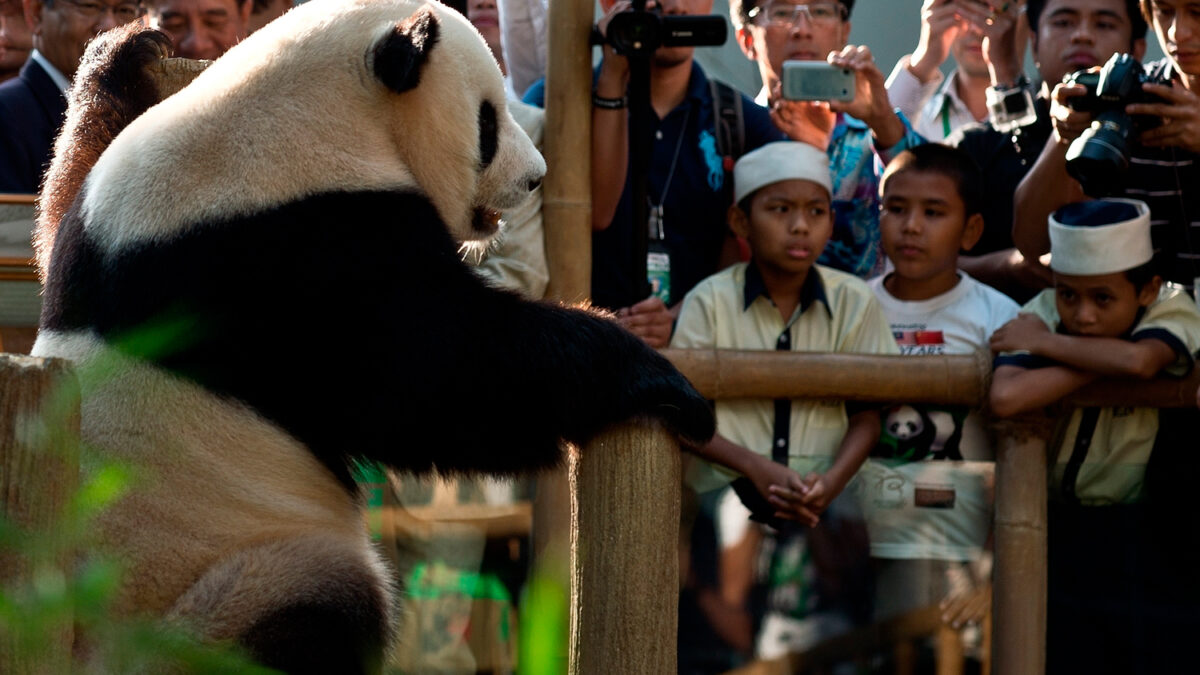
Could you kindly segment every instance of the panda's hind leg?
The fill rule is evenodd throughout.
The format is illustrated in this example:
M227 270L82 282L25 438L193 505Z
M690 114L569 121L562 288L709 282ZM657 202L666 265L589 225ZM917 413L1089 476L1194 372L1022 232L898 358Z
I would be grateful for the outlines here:
M234 641L263 665L288 673L380 673L390 639L392 584L378 556L364 543L345 537L309 536L284 540L245 549L219 563L202 576L176 604L168 618L197 632L206 641Z

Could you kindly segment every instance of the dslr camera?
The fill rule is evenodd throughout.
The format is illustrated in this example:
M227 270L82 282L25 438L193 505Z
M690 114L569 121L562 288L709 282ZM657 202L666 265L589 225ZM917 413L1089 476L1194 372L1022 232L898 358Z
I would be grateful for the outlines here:
M1147 77L1141 63L1129 54L1114 54L1099 71L1079 71L1064 78L1064 83L1082 85L1087 88L1087 93L1070 99L1068 105L1075 110L1094 113L1093 123L1068 148L1066 166L1068 173L1079 181L1086 194L1095 198L1110 195L1122 189L1129 160L1129 144L1131 136L1136 140L1136 134L1160 125L1162 119L1156 116L1125 114L1127 104L1163 102L1163 98L1143 91L1143 83L1170 84L1164 80Z

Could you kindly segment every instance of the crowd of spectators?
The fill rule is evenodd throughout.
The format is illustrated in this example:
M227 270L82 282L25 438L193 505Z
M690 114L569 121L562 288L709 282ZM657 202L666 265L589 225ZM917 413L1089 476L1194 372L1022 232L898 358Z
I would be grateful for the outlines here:
M760 92L737 92L711 81L688 46L661 46L648 61L649 106L632 111L629 87L636 62L606 42L592 79L593 302L653 346L932 355L992 350L997 356L991 414L1006 415L1049 406L1100 376L1178 376L1189 371L1200 340L1196 287L1200 277L1200 165L1200 2L1193 0L925 0L912 18L920 39L886 76L869 48L853 41L852 18L876 0L729 0L732 37L762 78ZM888 406L779 400L717 402L718 436L689 455L686 482L708 536L699 536L683 596L698 611L681 624L681 672L717 672L746 660L805 648L857 623L888 618L987 587L993 456L978 410L898 403ZM1166 592L1170 580L1192 589L1160 530L1143 525L1166 508L1187 508L1174 493L1181 449L1166 440L1196 416L1117 406L1064 412L1051 460L1050 658L1053 672L1077 672L1086 651L1089 672L1160 672L1147 663L1170 663L1200 621L1196 595ZM213 60L290 6L289 0L0 0L0 192L36 193L66 107L65 95L89 38L120 23L141 20L169 35L179 56ZM470 0L458 7L479 30L506 76L513 113L532 137L541 142L547 24L545 0ZM540 193L506 217L509 227L495 246L468 254L490 280L541 298L546 288ZM856 83L846 100L804 101L784 97L785 61L822 61L851 72ZM1103 115L1083 104L1097 92L1065 80L1125 53L1137 61L1136 92ZM644 115L649 133L644 209L636 209L629 129L633 115ZM649 0L648 9L670 16L710 14L713 0ZM1091 595L1115 578L1155 579L1132 595L1096 600ZM631 0L598 0L600 35ZM1149 28L1167 57L1141 67ZM1102 180L1077 159L1087 151L1107 158ZM1132 614L1143 628L1121 634ZM1082 571L1109 554L1118 561ZM1149 535L1105 538L1143 528Z
M1198 215L1190 192L1200 143L1200 101L1192 92L1193 71L1200 71L1200 3L1171 0L926 0L920 9L920 39L885 80L868 47L851 40L852 1L731 0L729 17L738 46L758 68L763 87L744 116L746 144L718 170L707 134L720 132L702 71L686 48L659 49L651 63L649 223L632 222L628 129L628 61L607 46L595 71L593 117L594 297L654 346L952 355L990 349L1000 355L994 415L1044 408L1103 374L1146 378L1188 372L1196 349L1194 287L1200 277L1190 233ZM879 408L778 400L717 402L718 436L689 461L686 480L710 533L693 536L693 558L681 603L681 672L719 672L745 659L804 649L846 628L945 601L948 621L978 621L987 611L994 455L978 411L900 404ZM1182 657L1178 648L1196 625L1197 596L1162 591L1193 587L1172 560L1172 536L1135 536L1150 509L1184 508L1168 476L1184 451L1167 442L1196 415L1171 413L1158 425L1154 409L1120 408L1086 416L1064 414L1051 461L1052 525L1070 532L1052 539L1049 650L1053 673L1077 671L1079 651L1089 651L1087 672L1151 672ZM1066 170L1071 147L1095 117L1070 104L1089 90L1059 83L1122 54L1142 59L1149 24L1168 58L1145 68L1147 99L1129 98L1128 171L1115 194L1150 204L1096 201L1084 218L1058 208L1112 194L1085 191ZM849 101L796 101L783 98L781 80L786 60L818 60L855 71L857 88ZM1128 240L1106 233L1082 257L1100 257L1106 249L1154 253L1154 262L1123 260L1110 267L1056 265L1046 223L1068 228L1127 231ZM1116 599L1087 598L1108 578L1158 579ZM542 2L501 2L529 34L545 19ZM696 0L662 0L648 5L665 15L705 15L712 5ZM1125 562L1074 574L1104 547ZM630 257L641 227L650 231L646 266ZM603 2L599 29L630 4ZM539 62L533 48L509 51L509 62ZM534 80L525 101L541 105L545 90ZM788 142L762 131L762 113ZM742 243L737 258L720 237ZM1119 634L1130 615L1142 627ZM1088 285L1103 267L1105 286ZM1072 244L1062 243L1057 257L1070 257ZM873 587L865 603L855 584ZM1028 48L1035 75L1024 75Z

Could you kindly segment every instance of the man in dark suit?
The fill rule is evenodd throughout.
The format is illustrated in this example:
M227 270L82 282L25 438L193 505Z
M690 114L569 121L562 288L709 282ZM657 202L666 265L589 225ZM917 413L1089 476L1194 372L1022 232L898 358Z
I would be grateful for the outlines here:
M38 191L43 173L49 162L53 141L64 119L66 103L64 94L76 70L88 41L100 32L138 18L141 14L140 5L133 0L24 0L24 15L33 35L33 51L18 77L0 85L0 192L33 193Z

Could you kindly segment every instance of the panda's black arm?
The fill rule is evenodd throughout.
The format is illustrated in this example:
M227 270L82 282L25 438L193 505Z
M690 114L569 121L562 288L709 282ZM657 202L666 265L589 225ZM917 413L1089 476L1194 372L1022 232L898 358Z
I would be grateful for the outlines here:
M105 255L78 221L69 217L54 253L59 262L47 284L43 329L93 330L115 344L146 344L124 338L176 324L187 329L155 353L137 354L224 397L245 403L304 443L350 486L346 457L365 456L407 470L513 472L544 467L560 461L559 439L582 441L608 425L637 416L655 416L690 442L706 442L714 432L710 406L665 359L611 320L590 312L530 301L489 286L466 266L431 204L417 193L333 193L311 197L258 214L188 228L168 240L136 245ZM342 339L313 340L324 328ZM355 227L338 227L353 212Z

